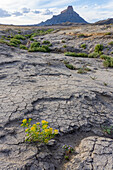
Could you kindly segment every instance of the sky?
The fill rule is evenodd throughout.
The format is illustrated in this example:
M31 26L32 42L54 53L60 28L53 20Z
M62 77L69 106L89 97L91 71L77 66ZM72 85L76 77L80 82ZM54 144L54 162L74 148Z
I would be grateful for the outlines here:
M113 0L54 0L56 1L52 0L0 0L0 24L5 24L24 25L37 24L41 22L51 18L54 15L56 15L60 14L61 11L67 8L67 6L73 5L74 11L75 11L88 22L92 23L97 21L109 18L113 18Z

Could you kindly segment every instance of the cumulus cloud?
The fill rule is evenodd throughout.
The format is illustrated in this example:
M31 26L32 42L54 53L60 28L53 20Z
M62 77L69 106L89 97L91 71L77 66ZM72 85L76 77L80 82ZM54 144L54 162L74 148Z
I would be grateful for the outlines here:
M22 9L22 13L29 13L30 11L30 9L28 8L22 8L21 11Z
M35 11L31 11L36 14L42 13L40 11L36 10Z
M0 9L0 17L2 18L6 17L10 17L12 15L7 12L9 11L4 10L1 8Z
M48 9L46 9L43 13L43 15L53 15L53 12Z
M20 12L16 11L17 12L13 12L12 15L16 16L20 16L24 15Z

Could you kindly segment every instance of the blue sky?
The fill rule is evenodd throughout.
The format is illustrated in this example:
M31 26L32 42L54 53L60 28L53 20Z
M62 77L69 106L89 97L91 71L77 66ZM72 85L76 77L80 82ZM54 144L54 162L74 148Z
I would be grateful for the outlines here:
M0 0L0 23L5 24L13 24L17 25L22 24L22 25L29 24L36 24L46 20L50 18L54 15L57 15L69 5L72 5L75 11L88 22L93 22L109 18L113 18L113 0L94 0L96 1L88 0L42 0Z

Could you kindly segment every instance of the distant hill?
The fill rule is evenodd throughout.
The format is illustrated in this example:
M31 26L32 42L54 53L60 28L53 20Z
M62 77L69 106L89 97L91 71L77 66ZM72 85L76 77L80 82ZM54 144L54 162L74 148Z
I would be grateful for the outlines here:
M61 12L62 13L58 15L54 15L51 19L46 20L48 21L42 22L39 24L36 25L38 26L53 25L60 24L68 22L73 23L86 23L84 24L88 23L74 11L72 6L67 6L69 7L65 10Z
M107 18L109 19L99 21L94 24L97 24L101 25L106 24L113 24L113 18Z

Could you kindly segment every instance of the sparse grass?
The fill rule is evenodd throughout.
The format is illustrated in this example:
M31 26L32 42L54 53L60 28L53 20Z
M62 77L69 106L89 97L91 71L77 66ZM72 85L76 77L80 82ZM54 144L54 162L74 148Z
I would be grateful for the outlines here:
M83 34L78 34L78 38L81 38L86 36Z
M103 132L109 135L112 135L113 133L113 127L111 126L104 126L103 128Z
M88 57L88 54L84 53L80 53L70 52L65 52L67 53L63 53L67 56L80 57Z
M46 46L50 47L52 46L52 45L51 43Z
M17 39L13 38L11 40L10 38L10 43L12 43L16 45L21 44L21 41Z
M107 33L104 34L106 35L111 35L111 32L107 32Z
M35 47L39 47L40 45L40 43L38 42L35 42L31 43L30 49L31 47L31 49Z
M108 85L105 81L104 84L103 82L104 86L108 86Z
M113 41L112 41L108 43L109 45L113 46Z
M106 59L103 63L104 67L107 67L105 68L109 67L113 67L113 58L109 57L111 58Z
M98 78L94 76L95 77L90 76L90 77L92 80L96 80Z
M104 48L102 44L98 44L95 46L95 50L93 51L100 53Z
M50 52L50 50L48 46L41 46L39 47L35 47L31 48L31 47L27 50L30 52Z
M71 64L65 64L66 67L71 70L75 70L76 68Z
M63 48L66 48L68 46L64 45Z
M99 53L97 52L93 52L87 55L89 56L87 57L91 58L95 58L99 57Z
M69 64L69 62L65 60L64 59L64 64Z
M25 40L25 37L23 35L17 34L14 36L14 39L20 39L18 40L22 39L20 40Z
M65 43L65 40L60 41L63 43Z
M0 38L0 43L9 45L9 42L4 40L1 40Z
M85 68L79 68L77 72L79 74L83 74L87 72L83 69Z
M104 54L100 56L100 58L106 60L106 59L110 59L110 56L106 55L104 55Z
M41 43L44 44L50 44L50 41L46 40L45 40Z
M88 72L89 71L91 71L91 69L87 67L84 67L84 70Z
M81 44L81 48L86 49L87 45L86 47L86 44Z
M33 39L31 36L30 41L34 41L34 37Z
M101 55L100 58L105 60L103 63L104 67L107 67L105 68L109 67L113 67L113 58L107 55Z
M42 30L38 29L35 33L31 34L31 36L32 38L36 36L43 35L51 33L54 29L43 30L42 28Z
M20 49L28 50L28 48L24 45L20 44Z

